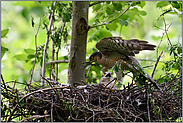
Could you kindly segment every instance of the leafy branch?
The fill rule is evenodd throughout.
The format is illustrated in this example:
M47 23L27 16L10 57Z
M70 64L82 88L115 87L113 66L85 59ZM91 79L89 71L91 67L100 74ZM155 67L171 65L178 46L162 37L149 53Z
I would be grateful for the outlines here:
M98 1L93 3L92 3L88 6L90 7L103 2L105 1Z
M132 4L133 3L131 3L126 10L123 11L120 15L113 19L108 22L103 23L98 25L93 26L89 26L90 30L92 28L94 28L108 24L116 20L123 15L128 11Z

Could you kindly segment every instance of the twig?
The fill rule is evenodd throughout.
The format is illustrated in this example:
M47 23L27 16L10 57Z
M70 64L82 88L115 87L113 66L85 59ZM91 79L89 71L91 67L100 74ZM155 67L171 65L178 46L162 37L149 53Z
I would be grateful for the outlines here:
M162 50L158 58L157 59L155 66L151 75L151 78L153 78L157 65L160 59L162 54L163 54L163 52Z
M55 70L54 72L55 68L55 64L51 64L51 75L54 81L55 79L55 74L54 76ZM54 40L52 40L52 49L51 60L54 61L54 56L55 52L54 45ZM54 27L54 22L53 22L51 27L52 29L51 28L52 32L52 36L54 33L54 29L53 31Z
M51 122L53 122L53 100L52 98L51 110Z
M167 32L167 26L164 15L163 14L163 19L165 26L165 32L168 40L171 46L172 46L172 45ZM171 25L171 24L170 23L170 25ZM170 26L169 25L169 27L170 27Z
M40 19L37 31L35 35L35 45L36 49L35 58L33 66L31 73L31 77L30 78L29 84L31 84L34 70L37 56L37 37L41 24L41 16Z
M66 23L65 21L62 27L60 40L60 44L57 50L56 54L56 58L58 61L58 55L59 51L61 48L61 43L63 31ZM58 63L56 63L56 67L57 73L56 74L58 78ZM68 62L69 62L69 61L68 60Z
M46 54L49 41L50 34L53 21L54 11L53 9L52 11L51 18L50 19L49 28L47 33L47 37L44 49L43 57L42 70L42 76L45 77L46 63ZM44 88L44 79L41 79L41 87ZM54 7L56 4L56 0L53 4Z
M13 87L11 88L15 88L16 81L17 80L13 81Z
M18 122L25 122L25 120L28 120L36 118L42 118L50 116L51 115L35 115L24 119Z
M149 103L149 98L148 87L146 85L146 89L147 101L147 107L148 119L149 121L147 122L151 122L151 120L150 117L151 119L150 115L149 106L150 108Z
M5 90L7 90L4 79L3 78L2 73L1 75L1 79L3 83Z
M87 79L90 71L91 69L91 65L89 65L88 74L87 72L86 79Z
M62 106L62 103L57 91L58 90L53 89L53 90L57 96L58 99L60 103L60 106ZM45 78L42 76L41 77L48 82L52 89L53 88L54 88L50 82Z
M156 62L157 60L144 59L137 59L140 61L149 61ZM164 61L158 61L161 62L166 62Z
M56 61L51 61L46 63L46 65L58 63L69 63L69 60L54 60Z
M123 11L120 15L113 19L106 23L110 23L116 20L123 15L128 11L132 4L133 3L131 3L126 10ZM93 26L90 26L90 30L92 28L94 28L105 25L107 24L105 23L97 25Z

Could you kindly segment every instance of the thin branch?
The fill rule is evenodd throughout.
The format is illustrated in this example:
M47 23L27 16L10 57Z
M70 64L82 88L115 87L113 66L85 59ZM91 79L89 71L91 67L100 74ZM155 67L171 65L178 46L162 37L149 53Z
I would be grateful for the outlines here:
M148 119L150 123L151 121L150 116L149 103L149 95L147 87L146 86L146 90L147 102L147 107Z
M42 70L42 76L45 77L46 63L46 54L49 41L50 34L53 21L54 11L53 9L52 11L52 15L51 13L49 28L47 33L47 37L44 49L43 57ZM41 79L41 85L43 89L44 87L44 79ZM56 4L56 0L53 4L54 7Z
M162 50L158 58L157 59L155 66L151 75L152 79L153 78L157 65L163 53L163 52Z
M113 19L108 22L105 22L105 23L93 26L90 26L90 30L92 28L94 28L105 25L112 22L116 20L127 12L131 6L132 3L131 3L126 10L123 11L120 15Z
M89 65L89 67L86 77L87 80L90 70L91 70L91 65Z
M62 102L57 91L58 90L53 89L53 90L55 93L60 103L60 106L62 106ZM49 82L46 78L42 77L42 78L48 82L52 89L53 88L54 88L50 82L50 80Z
M168 40L171 46L172 46L172 45L167 32L168 30L167 31L167 26L164 15L163 14L163 19L165 26L165 32ZM171 25L171 24L170 23L170 25ZM170 26L169 25L169 27L170 27Z
M35 35L35 45L36 49L35 58L32 70L29 84L31 84L34 70L37 56L37 37L41 24L41 17L40 20L39 25L37 31Z
M157 60L145 59L137 59L140 61L147 61L156 62ZM158 61L161 62L166 62L164 61Z
M66 23L65 21L62 27L62 29L60 33L61 33L61 38L60 36L61 40L60 38L60 44L57 50L56 55L56 60L58 60L58 55L59 51L61 48L61 43L63 31ZM56 65L56 69L57 73L56 74L58 78L58 62ZM56 79L57 79L57 78L56 77Z
M69 63L69 60L57 60L55 61L51 61L46 63L46 65L58 63Z
M54 81L55 79L55 74L54 76L55 70L54 72L55 68L55 64L51 64L51 75ZM54 45L54 40L52 40L52 49L51 60L54 61L54 56L55 52ZM52 30L54 29L54 23L52 23L52 27L51 25ZM54 32L54 31L52 31L52 34L53 36Z
M40 118L49 117L51 115L35 115L24 119L18 122L25 122L26 120L30 120L36 118Z
M3 83L5 90L7 90L5 82L1 73L1 79Z
M89 7L93 6L100 3L104 2L105 1L99 1L95 2L89 5Z

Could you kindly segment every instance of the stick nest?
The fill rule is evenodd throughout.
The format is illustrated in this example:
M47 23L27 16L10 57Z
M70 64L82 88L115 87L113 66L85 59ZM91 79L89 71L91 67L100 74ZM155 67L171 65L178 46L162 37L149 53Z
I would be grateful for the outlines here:
M130 88L129 85L122 90L113 90L106 88L102 85L98 84L94 84L82 86L74 87L66 85L62 85L57 82L46 79L48 86L43 89L38 85L31 86L26 83L23 90L18 90L9 86L8 84L3 82L1 86L1 94L3 95L1 103L1 121L8 121L31 122L39 122L66 121L89 122L103 122L107 121L126 122L142 122L149 121L153 122L160 121L176 121L178 117L182 117L182 83L180 82L178 86L173 83L179 79L175 79L172 81L158 85L162 88L162 92L156 89L151 85L147 85L143 87L139 88L136 86ZM16 81L13 83L17 83Z

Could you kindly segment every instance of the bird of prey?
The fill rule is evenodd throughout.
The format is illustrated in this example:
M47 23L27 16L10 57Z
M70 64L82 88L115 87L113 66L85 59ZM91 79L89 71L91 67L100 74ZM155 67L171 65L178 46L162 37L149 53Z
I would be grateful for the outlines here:
M102 65L103 67L103 72L109 71L107 70L110 69L115 66L116 63L119 63L118 64L122 70L115 71L118 81L121 81L121 83L124 76L123 72L124 70L128 70L132 72L133 73L137 72L136 71L133 66L135 66L138 70L141 69L151 81L153 81L151 77L146 73L140 65L138 61L134 56L140 52L138 51L147 50L155 50L154 48L157 46L150 44L149 45L147 41L143 41L136 39L125 40L120 37L105 37L96 43L96 48L100 51L93 52L89 58L90 63L95 62Z
M115 84L115 79L114 80L110 72L104 72L104 73L101 78L99 84L104 84L105 86L107 86L108 89L110 87L114 89L117 89L116 85L114 85ZM110 84L109 84L110 83ZM108 84L108 85L107 84ZM113 85L114 85L114 86ZM112 86L113 86L113 87Z

